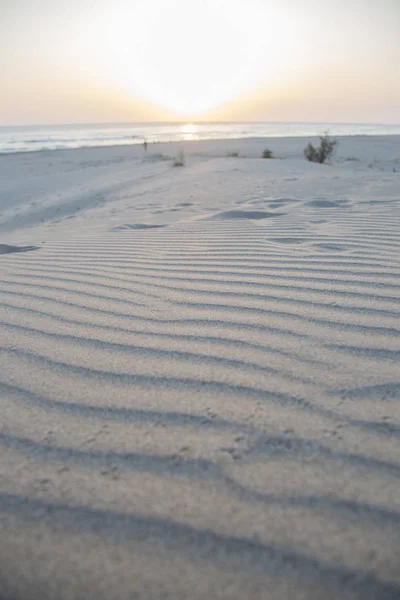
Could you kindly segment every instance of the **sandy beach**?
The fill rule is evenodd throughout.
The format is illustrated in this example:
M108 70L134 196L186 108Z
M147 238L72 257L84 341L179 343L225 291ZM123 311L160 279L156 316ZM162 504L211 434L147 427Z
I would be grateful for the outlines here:
M396 600L400 593L400 136L342 137L331 165L308 163L303 156L306 138L207 141L134 146L34 152L0 155L0 600ZM172 166L183 149L185 166ZM276 159L259 158L268 147Z

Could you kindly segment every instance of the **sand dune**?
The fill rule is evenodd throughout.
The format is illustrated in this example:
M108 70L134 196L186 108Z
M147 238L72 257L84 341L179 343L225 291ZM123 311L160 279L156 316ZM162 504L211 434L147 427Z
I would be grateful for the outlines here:
M258 160L266 140L243 141L243 158L226 157L241 141L186 144L186 167L174 170L169 160L153 160L128 147L0 156L7 196L14 193L15 202L0 205L0 321L1 327L0 596L5 599L248 599L391 599L400 598L400 336L400 174L392 168L400 154L399 139L344 139L333 166L308 165L301 157L302 140L275 140L281 160ZM162 157L177 155L177 146L156 147ZM368 165L379 152L380 169Z

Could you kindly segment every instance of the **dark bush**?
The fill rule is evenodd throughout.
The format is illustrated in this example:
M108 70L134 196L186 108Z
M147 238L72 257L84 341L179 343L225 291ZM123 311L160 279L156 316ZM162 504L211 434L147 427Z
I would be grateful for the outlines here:
M321 164L325 163L326 160L331 158L334 154L336 147L338 143L336 140L332 140L327 133L323 136L320 136L320 147L314 147L310 142L304 150L304 154L306 159L311 162L315 162Z
M269 150L268 148L264 150L262 154L262 158L266 159L270 159L274 158L273 153L270 149Z

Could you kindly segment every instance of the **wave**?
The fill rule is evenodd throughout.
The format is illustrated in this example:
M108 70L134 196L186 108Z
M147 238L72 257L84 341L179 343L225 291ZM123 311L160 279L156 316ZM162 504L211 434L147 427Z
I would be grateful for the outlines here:
M88 142L110 142L110 146L112 143L116 143L121 140L139 139L139 136L135 135L125 135L123 136L98 136L94 137L74 138L46 138L32 139L24 140L23 143L32 144L40 143L45 144L55 144L53 143L62 144L67 144L71 143L84 144ZM14 141L10 143L19 143Z

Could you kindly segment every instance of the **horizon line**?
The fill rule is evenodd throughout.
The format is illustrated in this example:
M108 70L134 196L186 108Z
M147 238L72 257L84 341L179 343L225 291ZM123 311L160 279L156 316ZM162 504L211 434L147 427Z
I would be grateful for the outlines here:
M0 124L0 128L47 127L85 126L103 126L108 125L112 126L131 125L186 125L191 124L196 125L235 124L278 124L287 125L292 124L315 125L322 125L326 124L337 125L394 126L400 126L400 122L396 123L390 122L341 121L328 120L324 121L304 121L302 120L294 121L243 120L189 120L176 120L136 121L98 121L92 122L88 121L63 123L31 123L6 125Z

